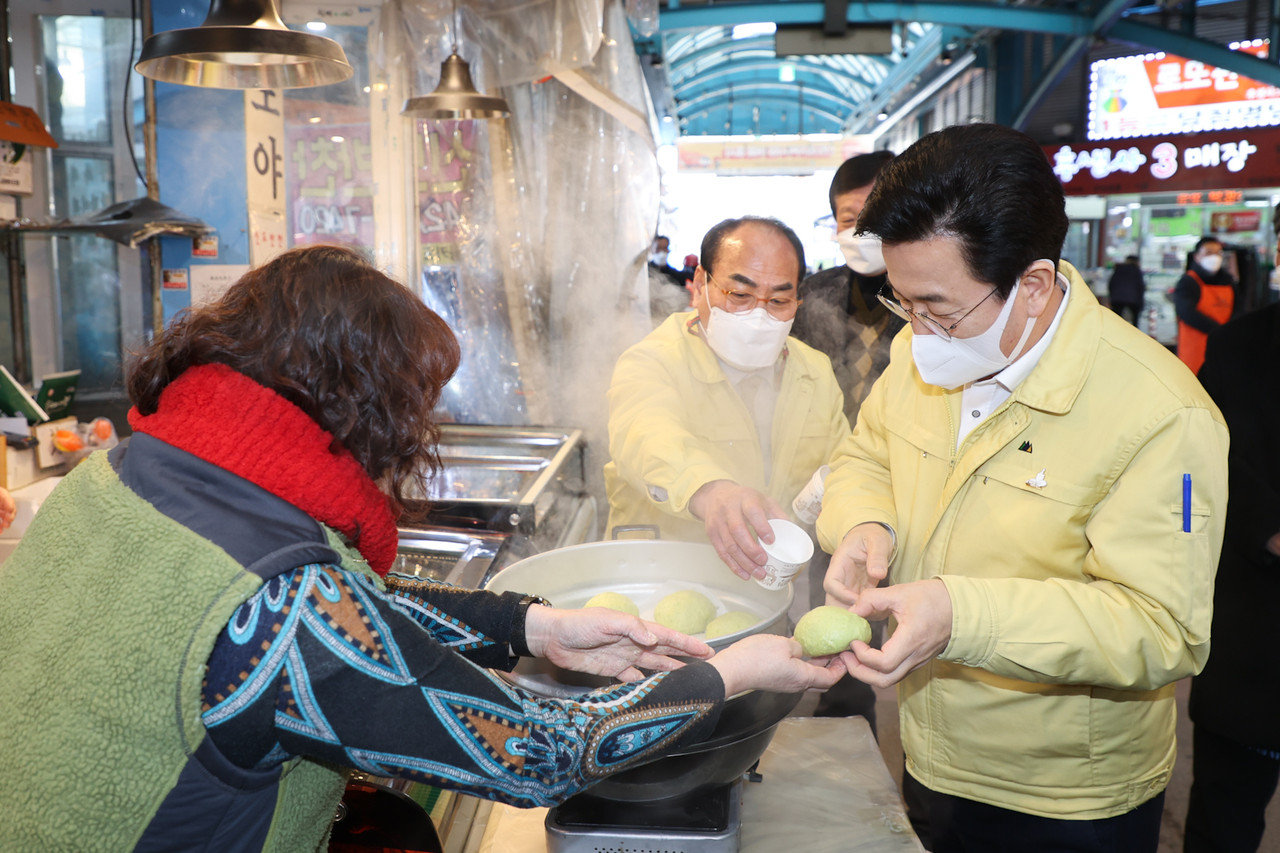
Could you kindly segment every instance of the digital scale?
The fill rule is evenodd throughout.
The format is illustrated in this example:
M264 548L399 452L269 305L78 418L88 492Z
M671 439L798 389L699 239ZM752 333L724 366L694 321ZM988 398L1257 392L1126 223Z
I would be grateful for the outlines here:
M548 853L737 853L740 847L743 780L707 791L653 802L621 802L599 799L586 794L579 795L548 811L545 821Z

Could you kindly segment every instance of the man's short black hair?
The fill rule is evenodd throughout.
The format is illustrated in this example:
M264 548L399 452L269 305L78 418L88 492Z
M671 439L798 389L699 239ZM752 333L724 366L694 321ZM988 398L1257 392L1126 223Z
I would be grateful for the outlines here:
M740 218L723 220L708 231L702 240L700 252L701 265L708 273L712 272L720 249L725 239L743 225L754 223L768 227L786 238L794 249L798 264L796 283L798 287L801 280L805 277L806 267L804 248L796 233L777 218L753 216L745 216Z
M878 151L857 155L846 160L835 172L829 191L829 200L832 213L836 213L836 197L854 190L859 189L873 183L884 166L893 159L894 155L888 151Z
M1135 254L1130 254L1125 257L1125 263L1136 264L1139 262L1139 256Z
M925 136L891 161L882 171L859 219L858 232L876 234L888 246L943 237L956 238L971 277L996 287L1001 299L1006 299L1017 277L1036 259L1047 259L1057 265L1068 227L1063 188L1041 147L1029 136L1011 128L994 124L955 125Z
M1218 237L1211 235L1203 235L1197 242L1193 250L1193 253L1198 253L1203 246L1210 243L1216 243L1223 246L1223 241Z

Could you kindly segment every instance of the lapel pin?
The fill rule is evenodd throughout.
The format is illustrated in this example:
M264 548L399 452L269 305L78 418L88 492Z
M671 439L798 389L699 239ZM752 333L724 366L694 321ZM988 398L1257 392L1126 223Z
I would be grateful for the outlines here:
M1045 478L1046 468L1037 473L1035 477L1026 481L1026 485L1036 489L1042 489L1048 484Z
M1032 445L1030 441L1025 441L1017 448L1021 451L1025 452L1032 453L1033 451Z

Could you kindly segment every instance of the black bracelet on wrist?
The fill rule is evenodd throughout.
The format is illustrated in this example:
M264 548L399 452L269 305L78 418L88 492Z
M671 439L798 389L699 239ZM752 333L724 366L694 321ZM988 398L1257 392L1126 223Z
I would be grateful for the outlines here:
M519 600L514 616L509 639L509 643L513 656L524 657L532 656L527 644L526 629L526 622L529 608L534 605L551 606L550 602L546 599L535 595L524 595Z

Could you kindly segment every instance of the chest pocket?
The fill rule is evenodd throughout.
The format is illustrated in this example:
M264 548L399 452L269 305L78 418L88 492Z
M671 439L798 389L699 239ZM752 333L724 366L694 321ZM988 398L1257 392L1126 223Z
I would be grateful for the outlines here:
M1057 470L1027 455L1026 460L994 459L980 467L968 482L956 521L955 531L983 531L979 537L958 533L967 548L963 554L951 548L954 558L966 562L965 574L1042 578L1062 575L1062 566L1079 566L1089 547L1083 530L1100 496L1094 487L1071 481L1069 471Z

